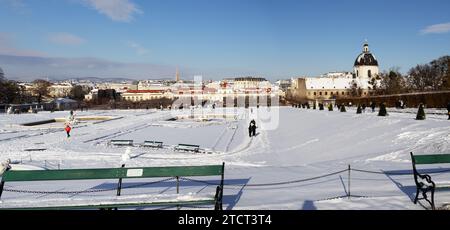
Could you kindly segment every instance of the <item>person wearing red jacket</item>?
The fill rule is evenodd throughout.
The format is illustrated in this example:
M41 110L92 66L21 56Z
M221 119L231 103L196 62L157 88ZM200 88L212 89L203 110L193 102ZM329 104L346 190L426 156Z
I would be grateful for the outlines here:
M70 137L70 133L71 129L70 125L66 125L65 130L67 134L67 138L69 138Z

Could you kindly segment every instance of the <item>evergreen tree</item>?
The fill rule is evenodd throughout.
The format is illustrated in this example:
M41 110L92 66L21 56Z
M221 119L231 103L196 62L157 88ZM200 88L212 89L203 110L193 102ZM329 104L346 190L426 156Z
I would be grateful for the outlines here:
M381 103L380 105L380 109L378 115L379 116L386 116L388 115L387 112L385 103Z
M359 114L362 114L362 109L360 105L358 103L357 112L355 113Z
M310 107L309 103L306 103L306 108L309 109L310 109Z
M328 106L328 110L331 111L333 111L333 105L330 103Z
M340 107L340 112L346 112L346 109L343 103Z
M324 106L321 102L319 105L319 110L324 110Z
M426 118L424 110L424 105L421 103L419 106L418 112L417 113L416 120L425 120Z
M316 103L314 101L313 105L313 109L316 110Z

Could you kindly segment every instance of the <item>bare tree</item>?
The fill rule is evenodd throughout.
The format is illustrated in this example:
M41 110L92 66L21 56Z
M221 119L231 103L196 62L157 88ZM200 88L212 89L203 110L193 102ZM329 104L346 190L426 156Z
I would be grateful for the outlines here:
M16 82L12 81L2 80L4 81L0 81L0 103L10 103L19 102L20 100L21 95L21 91L19 86Z
M350 94L354 97L361 96L363 91L361 87L359 86L358 85L356 82L352 81L350 84Z
M441 84L439 88L442 89L446 89L444 88L450 89L450 70L449 72L450 66L450 56L444 56L430 62L430 65L434 68L437 75L437 77L440 81Z
M384 72L379 75L381 79L381 83L380 90L383 94L395 94L402 93L406 91L406 84L405 79L399 71L399 67L394 67L389 70L389 72Z
M434 90L438 90L450 87L449 82L449 74L450 56L444 56L432 61L428 64L418 65L415 67L410 69L408 73L408 87L412 90L419 91Z
M71 98L77 100L81 101L83 100L85 95L88 94L88 89L83 88L81 85L74 85L71 90L70 95Z
M442 79L438 75L435 68L428 64L424 64L426 65L418 65L410 70L407 75L409 75L407 79L408 85L409 88L416 91L435 90L439 89L442 83Z
M49 88L51 85L51 83L45 80L41 79L38 79L34 81L33 82L34 87L32 92L38 96L38 103L41 103L42 101L42 97L48 96L49 92Z

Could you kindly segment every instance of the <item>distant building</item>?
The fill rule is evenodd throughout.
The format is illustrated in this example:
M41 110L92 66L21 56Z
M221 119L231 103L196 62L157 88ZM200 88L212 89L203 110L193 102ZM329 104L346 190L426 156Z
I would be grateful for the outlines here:
M56 110L74 110L78 108L79 107L79 103L75 100L70 99L66 98L58 98L52 101L53 104L54 102Z
M2 80L6 77L5 76L4 72L2 68L0 68L0 80Z
M70 83L64 82L66 83L62 83L52 84L49 88L49 96L55 98L62 97L66 97L70 96L71 91L73 87L74 86Z
M252 77L242 77L240 78L235 78L234 80L234 84L233 89L235 90L239 90L251 88L265 88L263 89L271 88L272 86L272 84L264 78Z
M115 92L120 93L125 92L129 90L136 90L138 89L138 85L137 84L125 83L103 83L97 85L97 88L101 90L109 90L107 89L115 90Z
M369 46L366 42L363 47L363 52L355 59L353 72L333 72L317 77L304 77L292 79L292 84L290 88L290 97L295 100L304 102L308 101L323 102L332 101L338 98L343 98L357 95L360 96L366 96L370 95L373 89L372 83L379 84L377 78L379 71L378 61L373 54L369 50Z
M160 99L165 98L171 99L173 96L169 91L163 90L129 90L126 92L121 94L122 99L128 101L133 101L135 102L140 101L144 101Z

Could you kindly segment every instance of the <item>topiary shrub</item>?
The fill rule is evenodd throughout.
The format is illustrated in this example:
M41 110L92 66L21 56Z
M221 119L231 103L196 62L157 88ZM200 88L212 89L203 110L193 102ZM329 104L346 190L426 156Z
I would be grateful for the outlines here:
M421 103L419 106L418 112L417 113L416 120L425 120L426 118L424 110L424 105Z
M344 105L342 104L340 107L340 112L346 112L346 109Z
M360 105L358 105L357 109L356 114L362 114L362 109Z
M387 116L388 114L387 112L385 103L381 103L380 105L380 109L378 115L379 116Z
M331 111L333 111L333 105L330 103L328 106L328 110Z
M319 105L319 110L324 110L324 106L321 102Z

